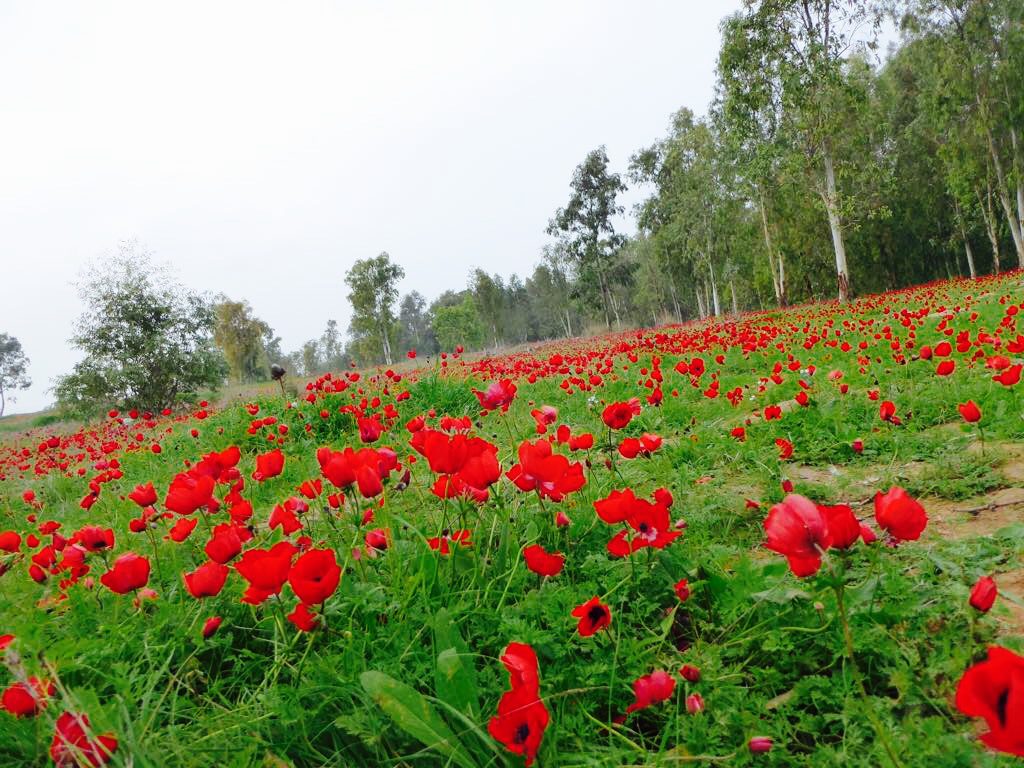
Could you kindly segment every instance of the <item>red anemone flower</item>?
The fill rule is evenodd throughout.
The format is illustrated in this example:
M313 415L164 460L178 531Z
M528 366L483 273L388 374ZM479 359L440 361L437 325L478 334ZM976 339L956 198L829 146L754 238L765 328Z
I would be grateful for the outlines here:
M488 723L488 732L509 751L514 754L524 756L527 768L534 762L550 718L548 710L535 691L524 688L515 688L503 694L498 704L497 713Z
M488 732L508 750L514 754L524 756L527 768L534 762L550 718L548 711L539 697L539 681L536 656L531 647L521 643L509 643L501 659L509 672L511 689L502 695L497 708L497 714L488 721Z
M1018 756L1024 756L1024 657L1004 648L993 646L988 649L988 658L966 670L958 685L955 699L957 708L968 717L983 717L990 730L979 737L990 748Z
M885 494L877 493L875 499L875 518L878 525L889 533L892 538L898 541L917 540L927 524L927 515L921 504L907 494L905 490L899 487L893 487Z
M464 529L450 532L446 531L440 536L428 539L428 545L432 550L439 551L441 555L449 555L451 552L451 547L457 544L465 547L472 546L470 539L471 531Z
M564 456L553 453L551 442L542 439L534 443L526 441L520 444L518 451L519 463L511 467L506 476L519 488L524 491L536 490L539 496L559 503L567 494L577 491L585 485L586 481L581 463L571 462Z
M168 509L181 515L190 515L210 502L215 483L214 479L207 475L197 475L189 473L182 473L175 476L170 485L164 504Z
M118 740L108 733L91 739L89 735L90 725L88 716L65 712L57 719L54 736L50 749L50 755L57 768L83 768L87 766L97 768L108 763L118 748Z
M137 485L132 492L128 494L128 498L134 502L140 507L144 508L154 505L157 500L157 494L152 482L147 482L149 483Z
M523 549L523 556L528 569L534 573L544 577L554 576L561 572L565 561L565 556L560 553L548 553L540 544L533 544Z
M998 591L996 583L991 576L984 576L979 579L973 587L970 593L969 603L974 608L979 611L984 613L989 611L993 605L997 596Z
M217 562L207 562L191 572L183 574L183 579L190 594L197 599L214 596L220 593L226 581L229 571L227 566Z
M132 552L127 552L118 557L109 571L100 577L101 583L116 594L126 594L147 585L150 573L150 564L147 558Z
M981 410L971 399L966 402L958 405L958 411L966 423L976 423L982 418Z
M282 473L285 461L285 457L283 453L280 449L276 449L267 453L256 456L256 469L252 476L254 480L261 482L267 479L278 476Z
M600 602L600 597L596 596L572 610L571 615L579 619L577 630L580 636L588 637L609 626L611 622L611 616L610 607Z
M288 575L288 581L296 595L302 602L310 605L323 603L336 589L340 581L341 569L332 550L311 550L297 558Z
M801 577L812 575L818 571L821 565L821 555L831 544L826 517L812 501L796 494L790 494L780 503L772 506L764 522L767 548L785 556L794 575Z
M602 411L602 419L607 426L611 429L621 429L628 425L634 416L639 415L641 408L640 402L638 398L633 398L626 402L618 402L610 404Z
M509 379L503 379L491 383L484 392L474 389L473 393L477 398L482 408L489 411L499 408L506 413L515 396L517 389L515 384Z
M0 708L18 718L36 716L46 707L48 700L56 694L56 688L52 682L41 680L35 677L31 677L25 682L17 682L5 689L0 697Z
M675 678L664 671L658 670L648 675L643 676L634 681L633 686L635 701L627 707L627 714L646 708L666 700L672 696L676 683Z
M288 577L292 558L299 549L289 542L285 541L276 544L268 550L257 549L245 551L234 567L249 585L241 601L252 604L262 603L267 597L279 593Z

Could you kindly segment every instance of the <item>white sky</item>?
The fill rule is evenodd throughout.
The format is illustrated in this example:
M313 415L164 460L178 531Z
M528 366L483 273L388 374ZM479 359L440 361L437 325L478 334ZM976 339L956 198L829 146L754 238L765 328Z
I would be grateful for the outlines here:
M0 6L0 331L18 336L31 360L32 386L7 412L37 411L50 401L49 386L78 359L66 343L81 308L72 283L85 265L132 237L171 265L187 286L247 299L282 337L285 351L319 335L330 317L349 324L344 275L354 260L386 251L407 270L402 291L417 289L431 299L447 288L462 288L472 267L524 276L538 260L549 216L567 200L571 172L590 149L605 143L614 168L624 172L630 153L666 134L670 114L684 104L703 113L712 95L720 18L738 8L741 0L442 2L46 2L5 0Z

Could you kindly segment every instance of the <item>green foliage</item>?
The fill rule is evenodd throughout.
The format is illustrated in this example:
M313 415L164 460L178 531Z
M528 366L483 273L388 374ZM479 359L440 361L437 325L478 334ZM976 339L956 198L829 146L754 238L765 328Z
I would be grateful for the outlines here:
M467 295L459 305L435 308L432 320L433 331L441 350L451 351L460 345L467 349L478 349L482 347L485 336L484 327L476 303Z
M0 417L4 413L6 402L10 395L9 393L15 390L26 389L32 385L26 371L29 362L18 339L6 333L0 333Z
M54 389L59 407L65 415L95 415L110 406L156 411L172 406L201 388L217 388L227 372L223 357L213 345L214 313L207 299L176 284L165 272L153 266L147 254L132 244L124 244L118 256L109 258L78 286L86 310L77 323L72 343L84 356L69 373L59 378Z
M393 361L392 351L396 322L393 312L394 304L398 297L398 283L404 276L404 270L392 261L385 251L376 257L356 261L346 275L346 282L350 290L348 295L353 311L349 331L358 349L364 349L371 345L379 347L381 355L375 358L391 365ZM363 358L368 362L373 362L374 358Z
M213 305L214 320L213 339L224 355L232 378L237 382L242 383L267 380L269 376L269 362L265 343L266 339L272 336L272 330L268 324L254 316L251 308L246 301L233 301L224 296L219 296Z

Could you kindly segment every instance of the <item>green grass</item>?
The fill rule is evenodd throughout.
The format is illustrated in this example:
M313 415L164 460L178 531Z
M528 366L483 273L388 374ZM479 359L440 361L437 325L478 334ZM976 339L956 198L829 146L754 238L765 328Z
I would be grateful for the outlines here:
M130 549L151 558L154 599L137 608L97 582L107 568L102 555L89 555L91 573L62 590L56 575L40 586L27 577L29 549L0 559L11 568L0 580L0 632L18 636L2 686L23 672L59 681L57 699L35 720L0 716L0 766L45 765L56 716L68 707L88 714L97 733L111 732L121 741L112 764L142 766L522 766L486 732L509 677L498 659L508 642L529 643L539 656L540 690L551 716L538 759L539 766L667 765L876 766L890 763L873 717L905 766L999 766L1013 762L978 745L976 727L951 706L958 679L993 641L1024 652L1024 636L998 612L972 618L966 595L978 576L1018 568L1024 551L1024 526L970 538L944 538L928 528L920 542L836 551L816 578L796 579L782 558L762 547L766 509L784 497L783 480L819 503L849 502L870 523L872 494L897 481L925 503L941 498L970 506L1007 482L998 466L1024 434L1018 389L996 386L987 370L956 352L957 375L938 380L933 360L896 365L882 327L907 340L892 312L969 301L977 322L959 312L950 323L956 331L998 327L1012 282L941 286L853 307L844 339L870 341L862 360L821 344L804 349L804 322L816 331L843 326L828 306L743 319L743 327L773 340L746 353L728 337L710 342L700 326L661 340L629 334L537 350L539 365L555 351L579 355L567 372L528 382L508 358L411 373L398 384L366 375L345 392L287 407L273 387L233 390L210 415L121 428L107 420L66 439L67 468L35 474L37 435L22 438L0 421L0 530L33 531L21 493L31 487L43 504L36 521L57 520L65 537L89 522L114 529L117 555ZM412 478L403 490L396 472L380 500L348 499L340 512L314 502L302 521L315 546L333 549L346 570L314 633L299 633L285 618L297 602L289 587L257 608L239 602L246 583L233 571L220 595L199 601L187 594L180 575L203 563L209 525L226 521L224 510L203 520L183 544L162 540L171 521L161 521L153 536L128 532L138 508L124 497L137 483L153 481L162 499L173 476L208 452L237 445L256 538L245 547L267 547L283 537L266 526L271 510L320 472L316 448L360 447L354 416L338 410L365 399L398 413L378 445L392 445ZM558 423L595 436L595 448L570 457L586 463L587 485L558 504L498 481L485 504L435 498L426 460L409 463L407 420L426 413L473 417L473 433L495 443L503 471L515 463L519 442L538 438L530 410L545 403L558 408ZM627 486L643 497L662 486L675 496L671 519L686 520L685 536L664 549L613 560L605 548L615 529L596 519L593 502ZM613 453L600 415L605 403L650 394L644 384L654 355L660 357L665 402L647 407L614 439L658 433L666 444L650 457L627 461ZM684 663L700 667L699 683L678 678L673 697L614 724L633 700L632 681L659 668L675 674ZM508 412L481 416L473 390L504 374L514 377L519 393ZM596 594L612 607L612 627L591 637L579 637L570 611ZM105 455L89 450L114 438L121 477L107 482L91 510L78 505ZM526 569L520 551L533 542L567 555L563 573L543 581ZM844 575L856 662L868 696L862 698L844 644L832 573ZM259 484L249 476L283 423L284 474ZM442 558L424 543L445 528L471 528L473 545ZM801 378L811 384L809 405L765 423L753 411L794 398ZM971 397L982 407L987 448L977 451L975 427L960 427L955 405ZM672 368L697 342L709 369L696 388ZM391 547L378 557L352 555L372 526L390 529ZM568 395L561 382L600 373L602 386ZM942 340L934 315L915 330L918 344ZM881 422L877 407L886 398L896 403L902 426ZM772 752L752 755L745 744L755 734L774 738ZM224 619L219 633L202 641L202 623L214 614ZM780 462L775 442L780 436L794 443L793 459ZM777 362L783 365L783 383L758 387ZM700 692L706 711L688 715L686 696ZM687 578L693 594L680 604L672 585ZM847 395L825 378L832 369L842 369ZM720 396L704 397L713 370L720 375ZM746 388L736 407L724 395L736 386ZM453 735L447 743L423 734L427 727ZM555 526L556 510L572 519L568 529ZM743 443L728 433L749 420ZM276 424L249 429L266 415Z

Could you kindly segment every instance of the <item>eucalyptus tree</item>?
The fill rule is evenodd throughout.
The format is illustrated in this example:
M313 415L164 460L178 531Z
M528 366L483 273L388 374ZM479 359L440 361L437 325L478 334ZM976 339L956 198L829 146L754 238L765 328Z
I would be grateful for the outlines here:
M574 172L570 186L571 194L568 203L557 211L547 227L548 234L559 237L573 266L581 296L590 305L601 310L606 327L611 327L613 316L616 324L621 323L621 314L612 289L611 276L613 258L624 242L624 237L615 230L614 218L625 211L616 198L627 189L619 175L609 171L609 162L605 147L602 146L590 152Z
M383 252L376 257L356 261L345 277L350 290L348 296L353 309L353 315L350 324L350 334L357 347L363 348L371 344L379 346L383 362L389 365L393 364L392 345L397 323L393 308L399 296L398 283L404 276L404 268L391 261L389 253Z

